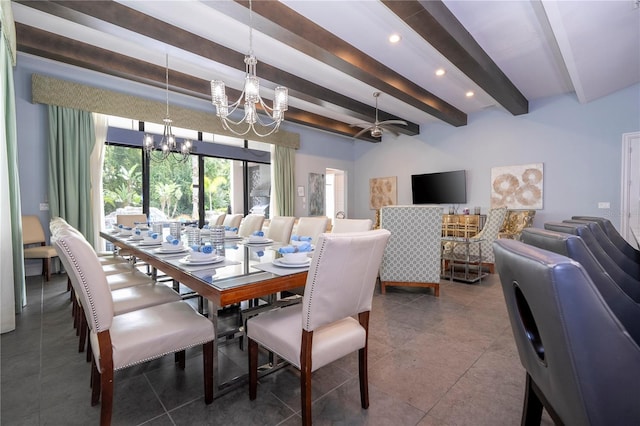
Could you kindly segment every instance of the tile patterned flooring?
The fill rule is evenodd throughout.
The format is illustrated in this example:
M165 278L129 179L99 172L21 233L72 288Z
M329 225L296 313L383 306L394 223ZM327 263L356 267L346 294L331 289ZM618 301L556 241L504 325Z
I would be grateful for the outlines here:
M369 361L370 409L360 408L356 357L354 353L319 370L313 374L313 420L315 425L492 425L516 425L520 423L524 384L524 372L517 355L497 275L491 275L479 285L442 281L440 298L433 297L430 289L390 288L385 296L376 291L371 312ZM0 337L1 372L0 423L6 425L85 425L99 423L99 406L90 407L90 366L77 351L77 340L72 324L65 275L57 275L47 284L39 277L27 277L28 304L23 313L17 316L17 329ZM210 406L204 405L201 354L200 349L188 350L186 370L176 369L170 356L116 373L113 425L296 425L300 424L299 375L293 367L287 367L259 381L257 400L249 401L247 384L217 399ZM237 342L231 341L221 347L221 364L225 375L245 371L247 354L239 349ZM543 425L553 424L545 412Z

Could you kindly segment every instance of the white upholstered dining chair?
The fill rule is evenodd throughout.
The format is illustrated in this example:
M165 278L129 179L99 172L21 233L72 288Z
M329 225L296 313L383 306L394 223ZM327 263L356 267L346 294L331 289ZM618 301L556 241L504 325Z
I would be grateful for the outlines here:
M288 244L290 240L292 231L296 218L293 216L274 216L270 221L269 227L265 237L271 239L275 242L283 244Z
M371 219L342 219L336 218L333 223L333 227L331 232L335 233L350 232L360 232L372 230L373 222Z
M261 230L265 219L264 215L253 214L249 214L243 218L240 224L238 231L238 236L243 237L248 237L257 231Z
M276 353L301 370L301 395L303 424L311 424L311 373L324 366L355 351L359 351L359 375L362 408L368 408L367 350L369 314L379 266L390 234L386 229L359 233L321 234L317 242L307 279L302 303L260 314L247 321L247 334L249 341L249 361L250 399L255 399L257 391L257 374L258 344Z
M231 228L239 228L242 220L243 216L242 214L226 214L222 224L223 226Z
M311 242L315 244L320 234L326 232L327 227L329 223L329 218L321 216L323 217L300 217L298 223L294 231L295 235L311 237L312 238Z
M90 333L90 338L93 355L92 380L92 406L102 398L100 425L107 425L111 423L114 388L113 383L115 371L173 353L177 353L180 368L184 368L185 358L185 349L203 344L205 403L210 404L213 399L213 341L215 337L213 323L198 313L188 304L182 301L162 304L115 316L113 299L104 274L97 258L90 245L84 240L73 235L57 238L57 244L69 259L73 269L67 272L75 275Z

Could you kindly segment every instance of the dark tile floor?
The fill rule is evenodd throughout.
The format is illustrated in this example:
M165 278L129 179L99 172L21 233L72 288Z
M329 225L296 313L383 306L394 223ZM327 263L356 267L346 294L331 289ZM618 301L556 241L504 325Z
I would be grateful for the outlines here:
M315 372L313 376L313 420L316 425L510 425L519 425L524 385L524 370L519 363L497 275L473 285L443 281L439 298L433 297L430 289L392 288L384 296L376 292L370 323L369 375L370 381L370 409L360 408L356 356L348 356ZM99 423L99 406L91 407L89 382L90 366L77 351L77 340L72 324L65 275L56 275L50 283L44 283L40 277L28 277L28 304L23 313L17 316L17 329L0 337L1 368L0 423L6 425L85 425ZM184 371L176 369L171 356L116 373L113 425L295 425L300 423L299 376L295 369L288 367L262 379L259 384L257 400L250 402L246 385L217 399L210 405L204 405L201 354L197 348L187 352L187 365ZM236 340L221 345L221 365L225 375L246 371L246 353L240 350ZM545 412L543 424L552 424Z

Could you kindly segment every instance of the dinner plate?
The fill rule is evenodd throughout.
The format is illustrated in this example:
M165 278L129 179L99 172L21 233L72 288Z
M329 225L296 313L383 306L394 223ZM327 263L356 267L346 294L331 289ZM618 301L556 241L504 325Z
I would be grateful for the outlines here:
M140 241L144 239L144 237L140 236L133 235L128 238L129 241Z
M283 259L279 258L273 261L273 264L277 266L289 268L303 268L309 266L311 262L311 258L310 258L306 261L302 263L295 263L297 264L283 262Z
M141 241L137 244L140 246L154 246L161 245L162 243L162 241Z
M164 254L179 253L184 252L189 250L189 248L182 246L180 247L179 247L168 249L161 247L154 250L155 253Z
M179 259L179 263L186 265L194 266L197 265L204 265L218 263L224 261L224 257L222 256L215 256L210 259L196 260L198 261L191 260L189 256L185 256L184 258Z
M271 239L266 238L262 240L258 241L251 241L251 240L247 238L245 241L245 244L261 245L265 244L269 244L273 243L273 240Z

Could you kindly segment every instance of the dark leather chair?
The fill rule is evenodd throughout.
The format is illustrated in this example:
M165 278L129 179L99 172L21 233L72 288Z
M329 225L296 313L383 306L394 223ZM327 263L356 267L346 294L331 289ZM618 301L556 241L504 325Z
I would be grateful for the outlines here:
M510 321L521 362L526 371L526 388L522 419L522 425L540 424L542 409L545 407L556 424L575 425L640 425L640 405L637 398L640 393L640 348L611 310L582 266L569 258L515 240L499 239L494 242L495 260L509 314Z
M621 288L615 282L598 261L590 249L581 237L574 235L535 228L526 228L521 235L521 242L568 257L580 263L584 268L609 307L629 333L636 343L640 345L640 305L635 301ZM596 247L597 250L602 251L601 247Z
M576 220L598 222L615 246L631 259L640 263L640 250L636 249L626 241L613 225L610 220L602 217L582 216L572 216L571 219Z
M636 264L638 272L638 279L640 279L640 262L631 258L627 255L616 245L605 230L605 226L599 222L593 221L570 219L572 220L564 220L562 222L582 224L588 227L592 232L602 247L605 248L612 258L622 266Z
M601 234L602 232L598 225L592 222L591 226L587 223L549 222L544 224L544 228L548 230L567 233L581 236L589 248L601 247L611 261L604 259L598 259L603 266L612 276L616 282L620 283L628 280L627 276L632 279L636 286L640 286L640 264L630 260L616 248L611 241L601 235L597 238L596 233ZM634 300L639 300L634 297Z

